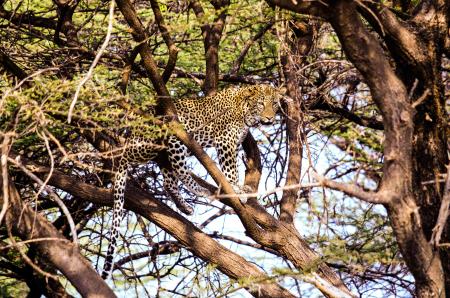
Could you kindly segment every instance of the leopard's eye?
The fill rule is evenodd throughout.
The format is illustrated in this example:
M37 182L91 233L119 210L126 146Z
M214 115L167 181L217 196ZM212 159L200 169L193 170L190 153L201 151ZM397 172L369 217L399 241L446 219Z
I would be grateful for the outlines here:
M277 100L276 100L272 102L272 106L274 111L278 110L278 109L280 106L280 102Z

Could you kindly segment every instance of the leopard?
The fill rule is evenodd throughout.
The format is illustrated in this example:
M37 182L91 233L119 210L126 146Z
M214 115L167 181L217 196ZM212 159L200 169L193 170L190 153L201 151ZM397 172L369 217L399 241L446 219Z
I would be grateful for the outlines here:
M248 134L250 128L259 125L266 125L272 123L285 95L286 89L282 87L274 87L268 84L258 84L239 88L233 87L221 91L213 95L196 98L173 99L174 104L178 118L183 127L202 148L216 147L218 162L223 173L237 194L249 191L247 187L238 185L238 171L237 166L238 148ZM120 223L124 215L124 206L127 175L131 165L146 163L155 156L152 140L148 140L142 136L133 136L127 140L114 177L113 192L114 201L113 206L112 223L110 231L110 238L102 274L103 279L107 279L112 273L114 255L119 234ZM192 176L187 164L187 159L191 154L186 146L173 135L168 135L166 142L166 147L168 159L170 166L161 168L164 189L179 210L187 215L192 215L194 211L193 207L183 198L178 189L180 181L193 194L200 197L209 197L211 192L197 183ZM245 203L244 196L240 202Z

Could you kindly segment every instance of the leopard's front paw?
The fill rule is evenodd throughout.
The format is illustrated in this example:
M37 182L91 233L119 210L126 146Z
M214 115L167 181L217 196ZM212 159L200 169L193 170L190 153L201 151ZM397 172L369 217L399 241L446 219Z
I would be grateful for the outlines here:
M241 185L234 185L233 188L237 195L238 194L248 194L253 193L253 189L249 186L247 185L239 186ZM242 204L246 204L248 199L248 196L240 196L239 198Z

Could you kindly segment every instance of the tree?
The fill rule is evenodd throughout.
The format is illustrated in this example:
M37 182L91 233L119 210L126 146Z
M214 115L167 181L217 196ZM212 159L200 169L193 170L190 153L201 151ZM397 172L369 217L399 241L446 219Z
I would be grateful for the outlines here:
M74 294L111 296L122 291L139 295L217 296L248 293L257 297L286 297L321 294L332 297L364 296L379 291L384 295L442 297L449 295L450 281L448 208L450 199L448 167L448 110L449 4L443 1L385 3L352 1L152 1L52 1L4 1L0 2L2 94L0 113L2 152L2 190L0 275L6 286L1 288L7 296L28 287L28 295L62 296ZM276 125L253 130L243 142L245 181L258 194L243 205L214 162L179 125L171 98L212 94L228 85L261 84L286 85L291 102L282 108ZM157 165L165 162L164 149L152 163L135 167L126 190L127 220L112 283L104 282L93 268L101 269L109 223L110 188L116 152L134 126L156 142L166 134L175 134L195 155L196 180L216 193L216 201L204 201L186 192L185 196L194 202L197 212L191 219L178 214L162 189ZM205 180L207 173L221 189ZM202 178L199 163L206 169Z

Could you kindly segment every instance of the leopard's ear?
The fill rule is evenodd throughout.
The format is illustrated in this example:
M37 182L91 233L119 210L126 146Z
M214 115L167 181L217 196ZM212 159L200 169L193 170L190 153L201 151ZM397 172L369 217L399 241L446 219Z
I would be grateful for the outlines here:
M244 88L241 92L241 96L245 99L247 100L253 96L254 95L254 91L250 88Z

